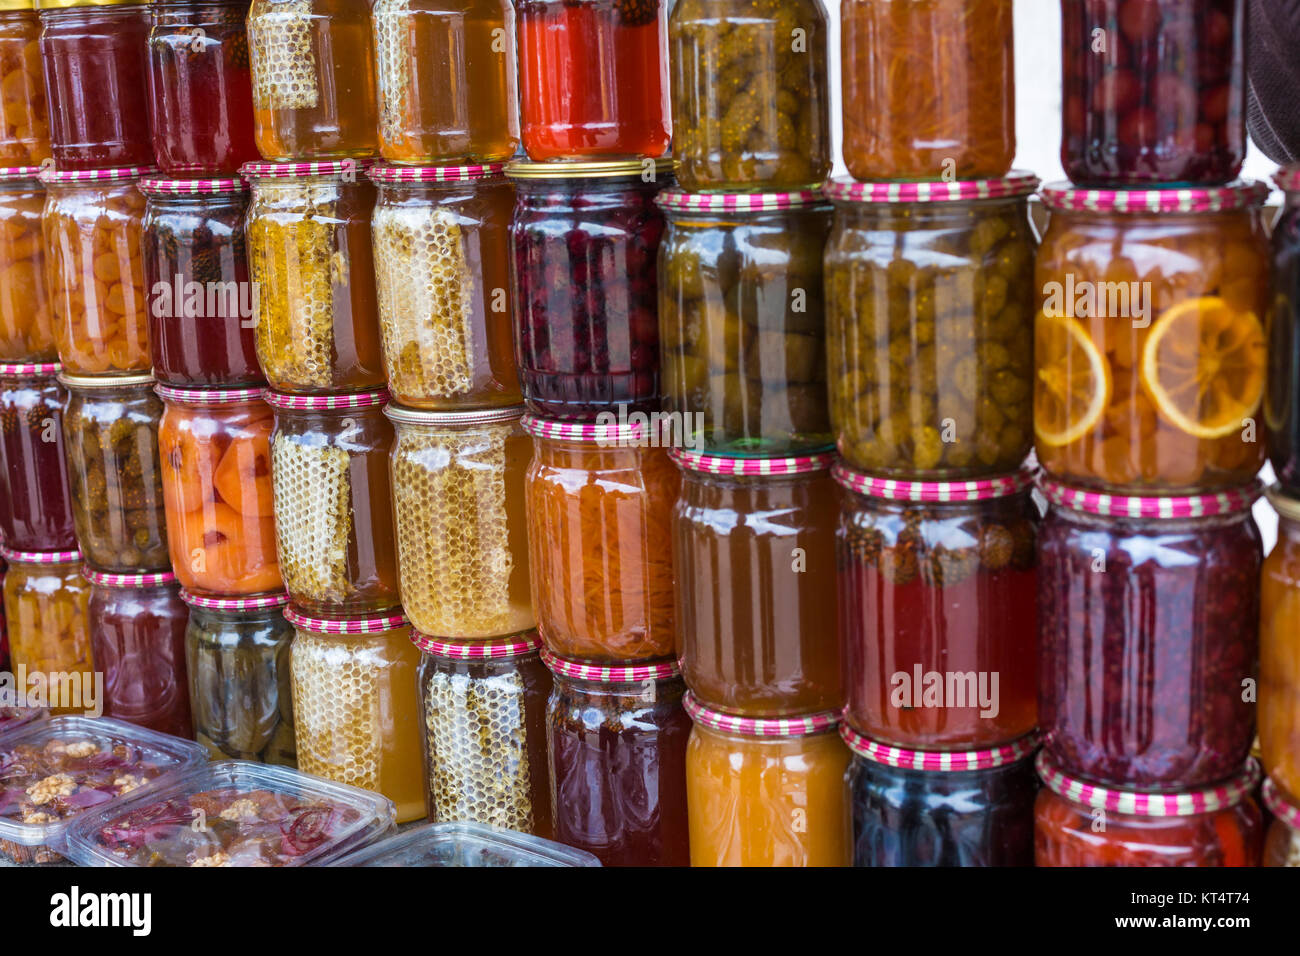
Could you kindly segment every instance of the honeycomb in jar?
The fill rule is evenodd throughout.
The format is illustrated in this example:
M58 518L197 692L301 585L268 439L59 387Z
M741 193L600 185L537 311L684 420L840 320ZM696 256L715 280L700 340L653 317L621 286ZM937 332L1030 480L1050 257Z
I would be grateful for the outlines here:
M491 824L523 832L532 832L533 818L524 706L524 681L518 670L482 678L437 670L428 677L424 692L432 818L436 822L466 821Z
M351 594L347 563L352 527L350 457L344 449L307 443L299 438L278 432L272 446L272 468L280 567L289 593L309 596L317 601L342 600Z
M259 109L293 110L315 108L320 100L316 63L312 39L312 0L281 0L253 18L250 32L255 106Z
M386 206L377 209L374 219L374 238L381 332L392 386L405 394L448 396L468 394L472 390L475 357L473 332L475 280L464 250L462 229L455 213L445 208L405 209Z
M298 766L303 772L369 790L379 791L381 746L380 727L376 705L381 695L376 669L357 650L359 638L319 635L298 631L291 653L292 691Z
M376 44L376 62L380 99L380 133L386 142L400 141L404 137L405 117L408 111L412 81L410 69L412 50L406 41L412 28L411 0L376 0L372 13L373 26Z

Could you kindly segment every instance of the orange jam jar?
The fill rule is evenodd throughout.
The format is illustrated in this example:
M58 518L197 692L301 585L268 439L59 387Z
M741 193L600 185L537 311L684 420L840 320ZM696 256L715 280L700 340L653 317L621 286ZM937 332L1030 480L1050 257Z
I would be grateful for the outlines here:
M845 776L852 756L837 731L839 717L832 712L773 719L737 717L703 707L687 692L682 703L694 722L686 754L686 783L692 866L849 866L852 861L851 827Z
M86 711L84 692L94 689L91 682L95 669L93 662L87 609L91 588L82 571L83 559L79 551L55 552L21 552L0 548L0 555L9 565L4 577L3 590L4 619L7 625L10 651L10 670L21 677L20 671L25 669L29 684L17 684L15 690L30 692L30 677L40 673L52 681L60 674L60 700L46 700L55 715ZM82 680L83 700L65 699L61 695L66 692L76 696L75 678Z
M1130 494L1186 494L1213 491L1252 480L1265 458L1265 423L1262 412L1268 355L1265 322L1270 305L1270 248L1261 213L1269 189L1258 183L1239 183L1224 187L1169 190L1079 189L1061 183L1043 188L1042 196L1052 214L1038 254L1035 285L1040 295L1035 334L1034 429L1038 460L1052 476L1074 485Z
M39 177L39 166L0 167L0 363L48 363L57 361L50 290L47 285L46 256L42 222L46 193Z
M0 6L0 167L36 166L51 156L50 134L40 41L40 25L33 0L5 0Z
M1257 715L1260 746L1265 770L1287 793L1300 796L1300 500L1285 496L1275 487L1269 491L1269 500L1279 516L1277 544L1264 562L1261 583L1260 622L1260 680Z

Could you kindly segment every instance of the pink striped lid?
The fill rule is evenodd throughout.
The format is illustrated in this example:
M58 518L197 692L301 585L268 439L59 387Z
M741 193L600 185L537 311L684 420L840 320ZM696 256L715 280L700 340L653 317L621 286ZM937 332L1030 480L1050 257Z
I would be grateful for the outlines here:
M1214 187L1127 189L1104 188L1100 189L1080 188L1064 182L1053 183L1042 187L1041 194L1044 203L1049 209L1058 210L1128 214L1147 213L1192 213L1225 211L1262 206L1270 191L1265 184L1248 181Z
M656 202L663 208L670 211L733 212L756 212L780 210L805 206L826 201L821 188L790 192L726 193L693 193L677 188L669 188L657 193Z
M337 619L322 618L309 616L289 605L284 612L285 618L297 628L319 634L338 635L375 634L394 630L406 626L409 622L400 610L388 614Z
M262 401L264 390L258 387L224 389L220 388L182 388L160 384L155 386L156 393L165 400L187 405L212 406L243 404Z
M48 565L77 563L81 564L83 560L82 552L78 550L54 552L36 552L16 551L0 546L0 556L11 563L36 564L44 564Z
M180 595L183 601L193 607L214 611L235 612L272 609L286 606L289 601L287 593L281 593L236 597L223 597L197 594L182 588Z
M31 363L27 364L13 363L14 364L4 363L0 365L0 376L7 377L35 377L42 378L58 376L62 366L58 363Z
M247 192L248 187L245 181L239 177L206 179L179 179L162 176L149 176L141 179L139 186L141 191L148 196L207 196L228 195Z
M1048 479L1040 481L1041 492L1052 504L1095 515L1113 517L1185 519L1237 513L1249 510L1263 492L1263 484L1258 479L1244 486L1216 493L1190 496L1131 496L1113 495L1070 487Z
M829 470L836 461L836 455L832 452L799 457L779 458L736 458L675 449L669 452L671 458L678 466L691 471L708 474L735 476L782 476L803 474Z
M370 159L344 159L338 160L276 163L278 162L248 162L240 170L242 176L246 179L279 178L302 178L320 176L336 176L350 173L358 176L366 174L376 160Z
M1027 468L1015 474L976 480L956 482L915 482L873 477L854 470L840 462L833 468L833 476L840 485L854 492L870 497L923 503L972 502L1016 495L1029 489L1034 482L1035 472Z
M93 585L110 588L148 588L174 584L177 579L171 571L165 572L130 574L116 574L99 572L85 565L82 570L83 577Z
M40 180L44 168L40 166L15 166L13 167L0 167L0 181Z
M540 653L545 664L555 674L573 679L599 683L637 683L647 680L658 680L680 678L681 672L676 660L658 661L628 664L605 664L558 657L543 646Z
M542 418L526 413L521 420L521 425L526 432L534 437L560 441L589 442L604 446L640 446L648 443L655 434L648 418L643 425L639 421L586 423L561 421ZM666 445L665 437L670 437L671 426L669 419L660 419L659 447Z
M705 707L688 691L683 698L683 706L695 722L712 730L744 736L771 738L792 738L814 735L834 730L840 724L840 714L833 712L827 712L776 718L749 718L732 715Z
M262 390L262 397L265 402L274 408L282 410L341 410L386 405L390 400L390 395L386 388L370 392L353 394L319 395L294 395L277 392L269 388Z
M372 167L367 173L374 182L381 184L426 183L444 183L473 181L502 175L505 168L505 162L483 164L430 166L413 166L381 165Z
M1274 176L1273 181L1278 188L1284 191L1295 191L1300 188L1300 163L1280 168Z
M984 750L944 752L908 750L873 740L859 733L846 722L840 725L840 734L853 752L871 761L898 768L926 771L953 772L983 770L1012 764L1027 757L1038 747L1040 741L1037 733L1032 733L1004 746Z
M1218 811L1237 805L1259 785L1261 774L1259 764L1249 757L1241 774L1226 783L1202 790L1174 793L1146 793L1104 787L1068 776L1050 764L1044 751L1038 755L1036 766L1039 777L1050 790L1063 798L1090 808L1136 816L1155 817L1187 816Z
M1273 815L1282 820L1292 829L1300 830L1300 808L1287 800L1279 786L1275 783L1271 777L1266 777L1263 782L1262 793L1263 801Z
M159 173L158 168L150 166L131 166L125 167L82 170L61 170L45 169L41 174L41 178L47 185L63 185L80 183L113 182L141 179Z
M1005 198L1032 195L1041 182L1031 171L1013 170L1003 177L948 182L942 181L894 181L858 182L844 178L830 179L824 186L825 193L830 199L843 202L876 203L910 203L964 201Z
M539 651L543 645L538 632L534 631L508 638L485 641L453 641L443 638L432 638L413 631L412 642L422 651L436 657L457 660L478 660L507 659L526 655Z

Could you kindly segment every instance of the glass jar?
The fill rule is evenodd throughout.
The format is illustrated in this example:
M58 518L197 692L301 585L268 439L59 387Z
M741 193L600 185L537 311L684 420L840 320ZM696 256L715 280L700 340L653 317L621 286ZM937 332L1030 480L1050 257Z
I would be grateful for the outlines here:
M136 167L83 172L48 171L42 175L49 192L43 214L43 229L47 258L46 268L54 313L54 333L64 371L76 375L114 375L150 371L152 364L141 243L145 200L137 181L150 170Z
M41 221L47 194L39 178L39 167L11 167L0 169L0 363L49 363L57 360L53 310L46 275L46 253ZM0 73L3 69L3 12L0 12ZM6 105L0 92L0 122ZM4 88L0 77L0 91Z
M666 210L669 225L658 257L661 276L659 307L666 411L681 414L695 436L692 448L728 454L765 456L792 455L830 446L832 439L827 401L826 331L823 288L823 254L831 223L831 211L819 192L697 195L670 188L659 194L658 204Z
M601 157L662 157L673 138L667 56L667 4L662 0L515 0L519 25L519 63L523 146L534 162Z
M37 365L0 365L0 542L16 550L33 551L75 550L77 544L64 446L63 407L67 396L57 379L58 364Z
M72 714L94 709L94 670L87 609L90 587L82 574L82 556L79 551L53 552L19 552L0 547L0 555L9 564L3 583L4 614L9 638L11 667L19 679L13 689L33 692L37 675L43 677L47 698L28 702L48 705L54 714Z
M1039 620L1034 596L1038 583L1036 541L1039 512L1031 496L1032 472L960 484L898 482L873 478L837 465L834 477L846 488L837 537L841 653L848 699L846 719L859 731L886 744L930 751L969 751L1007 744L1032 732L1037 722Z
M1006 474L1020 468L1032 446L1034 264L1036 242L1028 214L1028 198L1039 182L1030 174L1016 172L1001 180L899 184L831 182L827 191L838 207L825 259L831 421L837 433L840 452L852 466L878 476L914 480L952 481Z
M525 491L526 476L532 456L532 443L520 426L521 407L467 413L417 412L389 404L385 412L394 423L396 436L390 460L403 608L420 634L476 641L531 630L536 626L531 602Z
M1287 494L1300 497L1300 164L1279 171L1274 178L1277 186L1285 192L1285 203L1272 231L1272 306L1266 317L1268 363L1264 410L1269 458L1281 487Z
M284 613L296 629L291 654L293 704L299 769L310 774L383 794L396 804L396 823L405 823L425 816L426 806L417 676L421 655L411 641L411 630L402 614L377 617L323 620L305 616L291 607Z
M1079 185L1210 184L1229 182L1239 174L1246 154L1245 93L1245 0L1208 0L1191 4L1175 0L1095 0L1089 4L1062 0L1064 93L1062 159L1067 177Z
M143 222L143 261L155 379L171 386L225 387L258 384L264 380L256 352L256 296L249 276L244 221L249 199L242 179L183 180L147 177L139 184L148 201Z
M274 418L259 389L188 390L159 385L156 390L166 406L159 433L163 478L162 482L172 566L181 584L189 591L204 595L231 596L280 592L284 587L277 551L270 442Z
M100 574L87 567L82 573L91 586L87 609L91 652L97 671L103 673L103 715L136 724L158 732L189 739L193 736L185 654L189 612L172 573L128 575Z
M389 462L395 431L383 411L389 393L382 391L340 396L290 396L267 391L264 397L274 410L275 425L269 446L279 564L293 606L310 613L364 614L400 606Z
M686 689L675 662L633 666L589 665L556 657L544 649L541 656L554 675L554 687L547 709L547 733L555 841L595 854L605 866L684 867L690 864L685 757L692 723L681 702Z
M366 166L350 160L335 163L249 164L243 170L253 187L247 223L250 275L258 292L257 353L267 380L279 392L323 394L373 389L385 386L376 291L371 222L376 200L375 186L365 175Z
M63 429L77 538L88 564L97 571L122 574L164 570L170 566L164 504L163 472L159 451L159 426L163 408L153 391L153 379L149 374L106 378L81 377L62 374L60 380L67 390Z
M1264 437L1257 419L1265 388L1268 343L1262 323L1270 304L1270 252L1260 210L1268 189L1257 183L1218 188L1181 190L1085 190L1056 185L1043 188L1044 203L1052 212L1038 257L1034 288L1043 290L1035 335L1034 421L1038 459L1052 477L1084 487L1122 493L1191 494L1243 484L1255 476L1264 462Z
M923 3L888 0L841 0L842 88L845 162L854 180L890 180L999 177L1008 173L1016 153L1015 76L1013 0L931 0Z
M659 411L661 406L657 260L665 223L662 213L653 200L662 188L672 185L671 160L637 162L576 164L510 163L506 173L516 181L517 203L511 229L516 352L524 398L533 413L553 418L590 420L613 406L625 406L630 411ZM584 0L573 7L578 13L594 4Z
M1300 501L1283 495L1278 489L1270 489L1269 500L1279 517L1276 545L1263 564L1260 601L1260 664L1257 720L1262 759L1266 773L1290 794L1300 793Z
M148 91L150 7L136 0L39 0L40 51L48 103L53 158L60 171L87 170L151 164L155 161L149 124Z
M553 830L546 743L546 707L552 688L552 677L538 655L542 643L534 631L486 643L440 640L414 635L414 643L423 653L418 677L424 739L429 821L434 823L459 822L481 823L549 839Z
M573 659L628 662L671 657L677 646L671 518L681 479L659 437L634 427L568 424L525 416L522 427L533 436L534 449L524 491L527 518L533 606L542 638L552 653Z
M1038 787L1032 758L1038 742L1033 735L994 749L959 752L926 752L900 749L865 738L844 723L840 733L855 755L846 777L852 814L854 867L1029 867L1034 865L1034 802Z
M516 58L515 13L510 0L374 0L372 19L378 70L380 152L387 161L417 165L456 162L484 163L508 160L516 153L520 142Z
M702 706L748 717L774 717L843 709L836 611L838 601L834 545L839 496L830 475L832 455L785 459L733 459L675 450L670 455L682 472L682 483L672 520L678 650L684 679Z
M669 17L671 55L674 150L680 184L689 191L762 189L774 192L809 188L821 184L831 170L831 101L828 65L828 21L822 0L756 3L751 0L679 0Z
M157 163L167 175L234 174L245 163L259 158L254 136L254 120L246 17L249 11L249 0L152 0L152 27L149 37L150 124Z
M514 349L514 317L511 309L508 230L514 206L514 187L501 176L502 164L484 166L422 167L375 167L369 175L380 187L373 225L380 328L390 392L399 404L416 409L450 410L517 405L521 399Z
M1248 689L1255 681L1259 647L1261 539L1249 508L1260 492L1257 486L1195 498L1128 498L1088 493L1049 482L1042 486L1050 506L1039 535L1040 721L1046 753L1055 765L1100 784L1155 791L1191 789L1223 781L1241 768L1254 738L1255 707Z
M0 10L0 88L5 92L0 107L0 167L38 166L51 157L49 121L40 44L40 23L32 0L9 0Z
M1146 793L1106 788L1068 776L1052 766L1045 751L1038 757L1038 772L1045 786L1038 795L1035 810L1035 865L1041 867L1122 866L1126 867L1179 866L1214 867L1255 867L1260 865L1263 837L1261 811L1251 794L1259 782L1259 766L1252 761L1227 782L1206 790L1176 793Z
M692 867L771 866L849 866L852 850L845 778L850 756L837 731L838 713L828 712L787 719L739 718L703 707L688 691L682 703L694 722L686 753L686 782Z
M376 102L374 41L371 26L371 3L354 0L253 0L247 22L251 64L256 144L264 160L273 161L371 156L378 149L378 113Z
M288 598L282 594L248 598L218 598L198 596L182 590L181 596L191 609L186 637L186 660L195 739L206 747L213 759L234 759L297 767L290 662L293 628L283 614Z
M1263 783L1262 795L1266 806L1274 818L1266 833L1262 867L1300 867L1300 807L1286 799L1278 787L1271 778L1266 778Z

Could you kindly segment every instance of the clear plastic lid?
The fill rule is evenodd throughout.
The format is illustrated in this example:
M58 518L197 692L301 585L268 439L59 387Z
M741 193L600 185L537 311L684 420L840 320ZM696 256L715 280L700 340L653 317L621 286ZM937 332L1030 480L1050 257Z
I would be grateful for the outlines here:
M599 867L601 862L592 854L541 838L489 825L473 823L438 823L420 826L374 844L335 862L335 866L395 867Z
M106 867L224 867L324 865L383 836L395 827L395 804L376 793L321 779L289 768L245 762L223 761L194 768L141 797L83 816L68 832L68 857L78 865Z
M46 847L59 854L65 853L67 833L73 821L93 809L106 810L120 806L125 795L153 791L176 774L206 762L207 752L201 745L113 719L60 716L36 722L0 736L0 839L22 847Z

